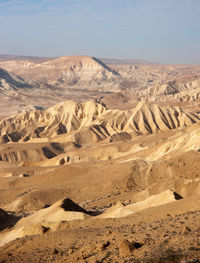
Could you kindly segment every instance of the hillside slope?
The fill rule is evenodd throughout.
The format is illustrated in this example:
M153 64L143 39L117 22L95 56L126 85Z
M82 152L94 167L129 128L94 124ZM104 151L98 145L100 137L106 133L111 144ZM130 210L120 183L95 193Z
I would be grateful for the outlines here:
M169 106L165 107L158 106L157 104L148 104L144 102L139 102L136 107L130 110L123 111L117 110L110 110L101 104L94 101L90 101L83 103L78 103L71 101L67 101L56 105L46 110L34 110L26 112L3 119L0 123L0 134L1 142L7 142L11 141L15 142L20 141L27 141L34 138L52 138L61 134L71 134L70 140L80 144L84 143L84 137L86 143L97 142L118 133L125 132L134 135L150 134L173 129L185 127L199 122L199 117L198 113L187 112L178 107L173 107Z

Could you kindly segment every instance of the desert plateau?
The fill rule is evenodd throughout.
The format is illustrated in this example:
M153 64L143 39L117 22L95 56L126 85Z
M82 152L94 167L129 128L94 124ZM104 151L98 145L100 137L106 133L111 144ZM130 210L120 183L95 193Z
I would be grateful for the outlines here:
M0 246L0 262L86 262L90 263L111 262L160 263L164 262L191 263L200 263L200 73L200 65L163 65L140 60L101 59L87 56L69 56L50 58L0 55Z

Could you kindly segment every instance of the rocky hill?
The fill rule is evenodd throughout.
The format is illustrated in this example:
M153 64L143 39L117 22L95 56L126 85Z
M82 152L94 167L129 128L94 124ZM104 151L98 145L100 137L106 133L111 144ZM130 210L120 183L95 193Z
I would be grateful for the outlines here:
M179 107L162 107L155 104L148 104L144 102L139 102L135 108L123 111L117 110L109 110L103 105L94 101L90 101L83 103L78 103L71 101L66 101L45 110L35 110L29 111L4 119L0 123L0 134L1 142L7 142L11 141L15 142L20 141L28 141L35 138L52 138L58 135L63 134L71 135L70 139L76 143L81 144L92 142L97 142L119 133L124 132L131 134L133 136L156 133L172 129L181 128L188 126L195 123L199 123L200 118L198 113L188 112L185 111Z
M36 262L40 261L67 262L157 262L198 262L199 254L200 168L200 120L198 104L194 107L183 108L179 106L143 101L136 97L137 105L123 110L109 108L99 100L90 100L85 102L65 101L45 109L30 110L4 118L0 122L0 262ZM121 97L125 102L129 96L118 93L108 98L118 101Z
M114 79L119 76L116 72L112 70L102 62L95 58L84 56L69 56L67 57L62 57L54 59L40 63L35 63L28 60L16 60L6 61L0 62L0 66L1 66L10 72L14 72L25 78L28 78L53 85L62 86L65 84L71 85L80 84L80 83L85 84L82 88L86 88L86 84L90 86L92 85L92 82L102 85L106 80Z
M16 91L18 89L32 88L33 86L24 81L24 79L14 74L10 73L5 70L1 68L0 69L0 88L1 92L14 90Z
M138 95L152 101L198 101L200 97L200 76L196 76L194 77L190 77L179 80L172 81L161 85L153 85L147 89L142 91Z

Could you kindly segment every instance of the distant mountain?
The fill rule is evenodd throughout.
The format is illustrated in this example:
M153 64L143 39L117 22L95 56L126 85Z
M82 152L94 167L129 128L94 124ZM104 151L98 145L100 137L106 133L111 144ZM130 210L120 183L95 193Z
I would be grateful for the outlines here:
M105 64L114 65L158 65L158 63L152 62L147 61L138 59L119 59L105 58L101 58L99 59L105 63Z
M100 61L106 64L113 65L158 65L158 63L152 62L147 61L139 59L122 59L104 58L98 58L98 61ZM59 57L46 57L30 56L18 55L0 54L0 61L4 61L19 60L26 60L30 61L34 63L40 63L58 58ZM68 56L71 57L77 57L75 56ZM80 55L79 57L81 57ZM83 55L82 57L84 57Z
M177 101L178 103L184 101L198 101L200 98L200 68L191 66L185 66L157 65L147 61L131 59L120 60L116 59L99 59L94 57L84 56L67 56L56 58L45 58L26 56L0 55L0 91L2 99L0 105L0 115L7 116L13 113L17 113L36 108L46 108L60 102L67 100L73 100L79 102L91 99L96 99L105 103L108 107L122 109L133 107L139 100L154 101Z
M121 77L115 70L110 68L97 58L85 56L67 56L44 61L40 61L40 58L22 59L13 59L9 56L10 60L1 60L0 63L0 84L0 92L3 99L0 104L0 115L8 115L14 112L16 113L37 107L45 108L62 101L71 99L81 101L91 99L97 99L104 95L113 91L119 91L119 84ZM23 87L25 89L18 89Z
M10 73L5 70L1 68L0 69L0 90L4 90L2 91L9 90L15 90L23 88L32 88L32 86L27 83L20 77L14 74Z
M89 87L90 86L94 87L95 85L98 86L104 82L111 79L115 78L120 75L110 68L97 58L86 56L66 56L53 59L46 61L37 62L30 60L21 60L19 59L15 60L0 61L0 67L1 67L24 78L31 79L35 81L40 81L45 82L52 85L61 86L65 84L71 85L81 84L81 88Z
M29 56L17 55L1 54L0 55L0 61L4 61L19 60L26 60L31 61L36 63L43 62L53 59L55 58L45 57Z

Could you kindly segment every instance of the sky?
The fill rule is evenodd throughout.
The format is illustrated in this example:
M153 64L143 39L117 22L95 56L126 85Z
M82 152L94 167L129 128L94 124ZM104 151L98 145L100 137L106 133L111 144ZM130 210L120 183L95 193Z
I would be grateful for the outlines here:
M24 55L50 57L73 55L85 55L94 56L100 58L139 59L166 64L200 64L200 0L0 0L0 54Z

